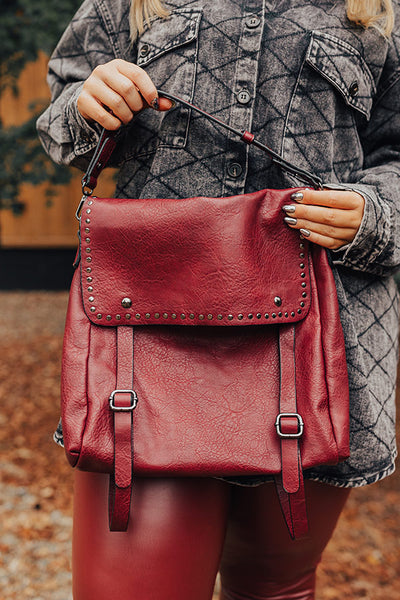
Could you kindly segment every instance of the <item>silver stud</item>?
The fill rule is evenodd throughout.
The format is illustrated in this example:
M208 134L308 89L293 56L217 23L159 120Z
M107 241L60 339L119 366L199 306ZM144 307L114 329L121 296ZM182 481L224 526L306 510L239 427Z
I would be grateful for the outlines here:
M217 317L218 320L222 320L223 319L223 315L222 314L218 314Z
M93 305L90 309L91 312L95 312L96 310L96 309Z
M242 314L238 314L238 319L241 320L243 319L244 315Z
M93 201L91 200L89 200L88 203L89 206L93 205Z
M251 313L248 314L248 319L251 319L249 320L253 319L253 314Z
M151 315L150 313L146 313L145 315L146 319L148 319L152 316Z
M86 240L85 241L86 243L90 243L90 238L88 237L84 239Z
M264 317L265 315L265 319L268 319L269 318L269 314L267 313L265 313Z
M121 302L121 305L125 308L130 308L132 305L132 300L130 298L126 297L124 297Z
M94 287L90 286L87 288L88 292L93 292L93 288Z
M102 314L100 313L98 313L97 316L98 319L101 319L102 318Z
M195 317L196 316L192 313L190 313L189 316L189 318L193 320Z
M299 265L301 269L304 269L305 266L304 263L300 263L300 265Z
M305 245L302 241L299 245L300 248L303 249L305 248Z
M306 298L307 297L307 293L305 292L303 292L302 295L303 298Z
M280 317L282 317L282 312L279 312L278 315Z
M141 318L141 314L140 313L136 313L135 316L136 319L140 319ZM129 317L130 319L130 314Z
M262 315L261 313L257 313L256 315L257 319L261 319Z
M306 282L302 282L301 285L304 289L306 286Z
M85 229L85 233L88 233L86 234L90 233L90 230L87 226Z
M112 319L111 315L107 315L106 318L107 321L110 321Z
M232 314L229 314L228 316L228 320L233 320L233 318L234 318Z
M171 316L172 319L176 319L177 317L176 313L172 313Z
M91 258L90 256L86 258L86 260L87 262L91 262L92 260L92 256Z
M291 313L292 318L293 317L295 316L295 312L293 310Z
M289 316L287 311L286 313L285 311L285 317L287 318Z
M306 276L304 272L302 272L301 275L302 278L306 278L304 277Z
M305 255L303 252L301 253L300 253L299 257L302 259L304 259Z
M87 282L90 283L94 280L93 279L90 275L88 278L87 276Z
M276 318L277 314L276 316L276 313L272 313L271 317L272 315L272 318Z
M86 214L90 214L91 213L91 209L87 209L86 212Z
M92 272L92 268L91 267L87 267L86 270L87 273L91 273Z
M118 320L121 320L121 315L119 314L117 314L115 318Z
M88 218L84 221L88 224L90 224L90 222L91 222L89 218Z
M131 314L127 313L126 315L125 313L125 319L129 320L131 318Z
M183 312L181 315L181 319L183 320L186 319L186 316Z
M163 318L166 319L168 318L168 313L163 313Z
M207 317L208 320L212 320L213 319L213 315L212 314L208 314Z
M88 298L89 302L93 302L94 301L94 297L92 296L91 296Z
M90 253L91 252L91 248L89 247L87 247L86 250L87 253Z
M305 305L305 304L302 300L300 303L301 308L302 307L306 306Z
M299 308L297 311L298 314L301 314L302 312L301 308L300 310Z
M281 306L282 302L282 299L278 296L277 295L274 299L274 302L276 306Z
M156 312L154 315L154 316L157 320L160 316L160 313Z
M204 320L204 315L202 314L200 314L199 317L200 320Z

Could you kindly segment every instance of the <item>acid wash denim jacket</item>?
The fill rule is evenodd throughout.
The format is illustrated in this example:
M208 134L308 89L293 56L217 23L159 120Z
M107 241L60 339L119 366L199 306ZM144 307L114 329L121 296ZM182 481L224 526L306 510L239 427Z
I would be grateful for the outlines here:
M147 71L157 87L188 100L240 130L248 130L288 160L321 176L323 181L361 192L365 199L365 213L354 242L331 254L346 344L350 389L351 457L340 465L315 468L305 476L338 486L359 486L376 481L394 471L395 445L395 386L398 328L398 295L392 275L400 264L400 5L395 0L396 26L390 41L382 37L376 30L359 28L347 20L343 1L313 0L170 0L165 3L172 13L169 19L155 18L133 47L129 40L129 0L85 0L70 24L50 60L49 81L52 93L52 103L37 123L44 148L55 161L85 169L96 145L100 128L88 124L78 113L76 102L83 83L95 67L118 57L135 63ZM235 139L223 130L179 105L165 113L146 109L121 131L113 162L120 167L116 197L173 198L234 195L266 188L281 188L303 185L292 176L283 174L262 152Z

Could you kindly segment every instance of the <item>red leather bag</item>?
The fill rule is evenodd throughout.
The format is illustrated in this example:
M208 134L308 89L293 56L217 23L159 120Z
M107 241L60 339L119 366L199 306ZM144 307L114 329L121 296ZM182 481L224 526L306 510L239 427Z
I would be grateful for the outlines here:
M66 323L62 368L62 419L65 449L70 463L80 469L110 473L110 529L125 530L128 522L131 492L135 476L225 476L273 474L291 537L299 537L307 531L302 470L325 464L334 464L349 456L349 420L347 367L334 280L325 250L310 243L284 224L282 206L289 203L294 189L268 190L225 198L149 199L104 199L85 194L80 207L80 261L72 282ZM105 134L83 182L85 191L93 186L115 143ZM250 142L251 133L240 134Z

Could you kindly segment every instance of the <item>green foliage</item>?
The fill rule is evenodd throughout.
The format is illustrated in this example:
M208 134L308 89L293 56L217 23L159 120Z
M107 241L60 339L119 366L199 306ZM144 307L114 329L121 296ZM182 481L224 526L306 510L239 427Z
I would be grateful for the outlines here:
M82 0L14 0L10 2L2 1L0 5L0 94L7 88L11 88L18 95L17 80L26 63L36 60L40 51L50 54ZM36 184L47 181L51 184L68 182L70 178L70 170L53 164L42 149L36 133L35 124L37 116L44 107L33 109L32 117L20 126L4 128L0 121L0 184L1 194L0 207L12 208L17 214L23 208L18 201L20 186L26 182Z

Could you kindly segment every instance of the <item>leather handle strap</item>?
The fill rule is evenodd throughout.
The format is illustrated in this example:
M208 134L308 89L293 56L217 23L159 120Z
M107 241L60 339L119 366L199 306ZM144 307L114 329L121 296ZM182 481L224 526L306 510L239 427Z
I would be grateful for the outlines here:
M212 122L226 129L238 137L244 142L250 145L253 145L266 153L272 161L276 164L284 171L296 177L308 185L310 185L316 189L322 189L323 185L322 179L318 176L304 169L298 167L285 159L266 145L256 140L253 134L245 130L242 131L234 128L218 118L212 115L183 99L162 90L158 90L159 96L165 97L190 109L202 115ZM116 145L115 134L114 132L103 129L100 136L95 152L85 174L82 179L82 193L85 195L91 195L97 184L97 179L103 169L107 164Z

